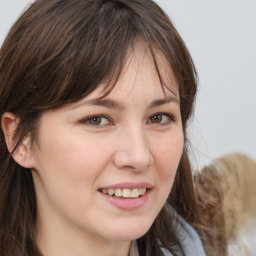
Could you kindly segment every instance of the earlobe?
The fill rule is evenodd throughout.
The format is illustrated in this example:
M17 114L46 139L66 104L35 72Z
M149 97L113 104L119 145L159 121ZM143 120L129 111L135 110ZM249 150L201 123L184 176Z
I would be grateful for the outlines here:
M13 152L12 156L17 163L25 168L33 168L33 159L31 155L30 148L30 137L26 136L19 144L15 150L15 147L17 142L17 138L15 136L16 131L18 127L20 121L18 117L14 114L9 112L5 112L2 116L1 121L1 126L5 136L5 141L8 149L11 154Z

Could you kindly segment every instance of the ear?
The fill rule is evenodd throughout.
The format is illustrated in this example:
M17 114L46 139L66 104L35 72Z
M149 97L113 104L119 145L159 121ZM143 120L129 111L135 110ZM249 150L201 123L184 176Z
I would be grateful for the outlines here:
M15 133L18 127L20 121L18 117L12 113L8 112L6 112L2 115L1 122L1 126L5 136L5 141L7 145L7 147L10 153L13 153L12 156L17 163L25 168L33 168L33 159L30 148L31 146L30 140L30 136L29 135L24 138L23 139L14 152L13 152L13 151L15 147L17 142L17 138L15 138Z

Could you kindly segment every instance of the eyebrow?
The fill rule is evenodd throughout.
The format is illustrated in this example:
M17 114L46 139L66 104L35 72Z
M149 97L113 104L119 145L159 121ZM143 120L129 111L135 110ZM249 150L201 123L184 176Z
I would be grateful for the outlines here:
M179 106L180 102L179 99L173 96L170 96L162 99L154 100L149 106L149 108L152 108L162 105L172 102L177 103Z
M109 99L105 99L97 98L96 99L92 99L84 101L72 107L72 109L76 108L82 105L91 105L100 106L112 109L123 110L125 107L122 102L117 101ZM171 96L161 99L154 100L153 102L149 104L149 108L153 108L159 106L172 102L179 104L181 104L180 103L179 99L173 96Z
M121 110L125 108L125 106L120 102L118 102L114 100L109 99L105 99L95 98L97 99L92 99L84 101L72 107L72 109L75 108L85 105L90 105L101 106L112 109L116 109Z

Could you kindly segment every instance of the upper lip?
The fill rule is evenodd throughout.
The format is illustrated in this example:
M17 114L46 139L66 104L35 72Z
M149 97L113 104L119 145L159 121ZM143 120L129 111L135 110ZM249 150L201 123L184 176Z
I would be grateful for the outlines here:
M130 189L141 188L145 188L149 189L153 188L153 185L151 183L145 182L126 182L122 183L118 183L102 187L99 189L119 189L117 188L123 189L127 188Z

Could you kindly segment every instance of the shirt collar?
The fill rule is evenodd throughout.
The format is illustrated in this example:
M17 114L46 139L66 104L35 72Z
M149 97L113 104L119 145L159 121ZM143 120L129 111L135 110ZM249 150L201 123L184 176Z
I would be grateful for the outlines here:
M140 256L139 253L137 242L136 240L133 240L131 244L131 246L129 256Z

